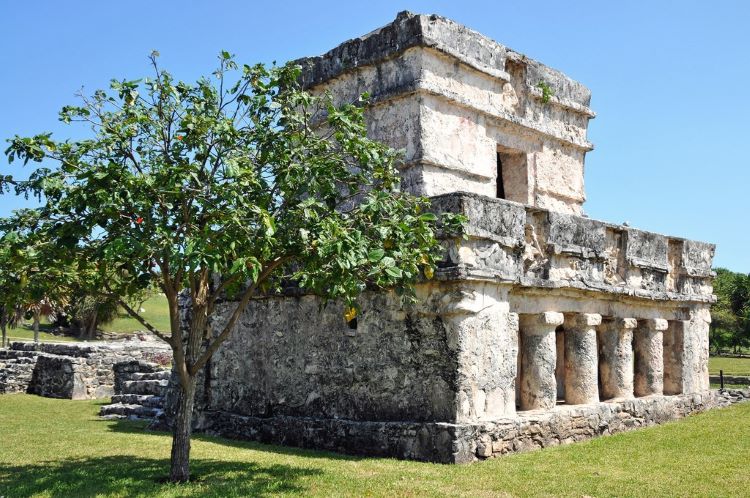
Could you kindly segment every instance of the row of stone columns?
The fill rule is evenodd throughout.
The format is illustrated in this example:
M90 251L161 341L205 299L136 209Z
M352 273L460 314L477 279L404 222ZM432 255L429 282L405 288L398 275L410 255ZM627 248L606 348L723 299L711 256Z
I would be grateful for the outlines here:
M559 375L564 375L564 399L567 404L582 404L598 402L600 393L599 380L601 373L601 393L604 398L630 398L663 393L664 366L663 333L669 327L666 319L637 320L633 318L620 318L602 321L601 315L583 313L572 315L566 319L561 312L545 312L540 314L520 316L521 347L519 361L519 403L522 410L554 408L557 399ZM566 325L562 341L556 341L556 330L564 321ZM559 363L564 357L564 369ZM635 350L635 369L633 366Z

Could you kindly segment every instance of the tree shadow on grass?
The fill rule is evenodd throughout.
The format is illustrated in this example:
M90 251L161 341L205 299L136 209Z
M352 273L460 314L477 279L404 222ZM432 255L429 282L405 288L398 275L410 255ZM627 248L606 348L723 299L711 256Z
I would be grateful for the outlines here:
M200 433L193 433L192 440L224 445L228 447L246 449L256 451L295 456L311 459L344 460L355 461L373 458L346 454L323 450L287 446L240 439L232 439ZM151 435L171 438L171 433L166 431L149 429L148 422L138 421L118 420L114 422L108 421L111 425L108 429L114 432Z
M263 465L256 462L233 462L199 459L191 460L191 483L178 485L163 482L168 473L169 463L168 459L153 459L127 455L68 460L61 462L44 462L28 465L0 465L0 495L6 498L30 496L41 493L53 497L80 497L108 495L133 496L152 496L158 493L165 493L180 496L272 496L282 493L304 494L307 489L300 479L310 476L322 475L323 471L279 464Z

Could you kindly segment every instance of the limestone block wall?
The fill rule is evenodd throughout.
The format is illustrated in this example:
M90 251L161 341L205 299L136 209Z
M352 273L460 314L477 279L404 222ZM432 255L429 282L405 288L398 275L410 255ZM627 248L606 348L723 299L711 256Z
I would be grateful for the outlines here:
M739 390L707 391L699 394L641 398L616 402L562 407L554 411L532 413L512 419L499 420L482 424L466 425L458 428L455 434L452 462L463 463L509 454L551 447L632 430L686 417L691 414L750 400L750 389Z
M313 417L367 421L437 420L454 422L503 416L514 413L514 378L517 349L515 329L508 325L507 291L493 284L435 283L418 285L419 305L403 307L398 297L391 294L369 293L363 296L355 330L343 319L343 306L335 303L320 311L321 301L313 296L293 297L273 297L250 304L231 339L220 347L205 372L199 401L205 411L218 411L258 417ZM223 303L213 318L222 323L234 307L234 303Z
M404 151L403 175L405 188L414 193L431 196L461 190L494 197L498 195L498 183L502 184L505 199L568 213L580 213L585 197L583 177L584 155L592 146L586 139L588 120L595 116L589 108L590 90L561 73L510 49L474 31L439 16L415 15L404 11L390 24L359 38L346 42L323 55L298 60L303 69L302 84L313 92L330 91L338 102L354 102L365 91L371 95L372 103L366 111L369 135ZM540 84L546 85L553 94L545 103Z
M32 378L34 368L36 364L37 354L32 352L24 352L5 349L0 349L0 394L23 393L27 391Z
M20 342L12 343L10 349L0 350L0 393L23 392L49 397L72 399L93 399L111 396L115 391L115 376L113 366L119 362L135 360L153 361L164 364L171 362L171 350L168 345L159 341L140 341L136 340L93 343L39 344Z

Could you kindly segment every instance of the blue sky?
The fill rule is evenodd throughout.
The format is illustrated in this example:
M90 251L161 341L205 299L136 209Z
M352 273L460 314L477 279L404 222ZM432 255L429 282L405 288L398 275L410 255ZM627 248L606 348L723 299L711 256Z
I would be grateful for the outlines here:
M83 86L88 92L106 86L110 78L136 78L148 74L147 56L153 48L160 51L162 65L183 80L210 73L220 49L233 52L242 63L280 61L317 54L391 21L400 10L444 15L481 32L510 47L562 71L593 89L592 107L599 116L591 122L589 138L597 147L586 156L586 212L593 218L630 224L642 229L717 243L716 265L750 273L750 120L750 1L596 2L419 1L339 2L142 1L116 2L29 0L0 2L0 138L52 130L59 139L71 133L57 121L58 108L75 102L74 93ZM26 201L0 196L0 217ZM0 157L0 172L23 173L19 168L11 167Z

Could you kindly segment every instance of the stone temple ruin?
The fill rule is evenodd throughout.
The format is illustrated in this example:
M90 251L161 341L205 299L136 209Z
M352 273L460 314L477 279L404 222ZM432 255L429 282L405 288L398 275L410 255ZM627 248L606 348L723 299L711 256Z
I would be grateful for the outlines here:
M453 463L569 442L667 420L731 401L724 394L709 390L708 355L713 245L593 220L583 216L585 153L593 148L586 138L591 91L559 72L445 18L403 12L389 25L344 43L324 55L300 60L303 85L313 92L330 91L339 102L353 101L365 91L373 98L366 115L370 135L406 152L402 172L404 189L432 198L435 209L465 214L467 239L444 240L446 255L434 279L417 285L418 305L403 307L395 294L365 293L357 323L343 321L343 306L332 305L319 313L315 296L275 296L251 304L231 339L223 345L204 371L196 404L198 429L227 436L346 452ZM225 301L213 320L224 321L235 305Z

